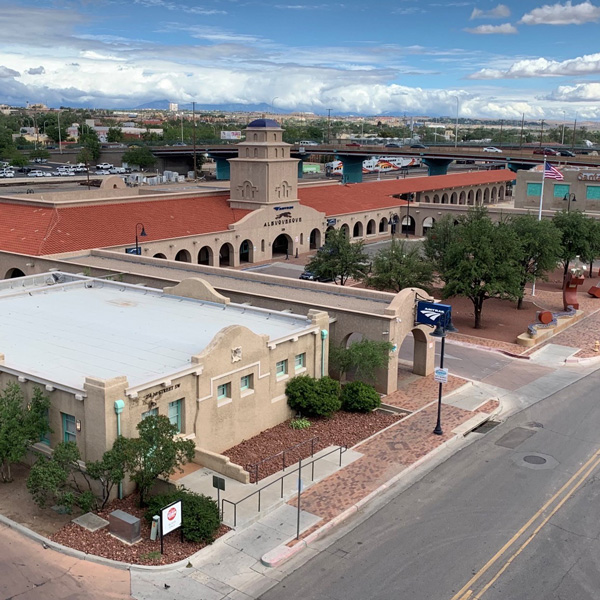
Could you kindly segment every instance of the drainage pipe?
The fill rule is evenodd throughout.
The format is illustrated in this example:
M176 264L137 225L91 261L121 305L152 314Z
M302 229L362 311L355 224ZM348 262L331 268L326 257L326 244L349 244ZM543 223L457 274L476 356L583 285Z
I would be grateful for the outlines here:
M120 437L121 435L121 413L123 412L125 404L123 400L119 399L114 402L114 410L116 414L117 418L117 436ZM123 498L123 493L122 482L119 482L118 487L118 498L121 499Z

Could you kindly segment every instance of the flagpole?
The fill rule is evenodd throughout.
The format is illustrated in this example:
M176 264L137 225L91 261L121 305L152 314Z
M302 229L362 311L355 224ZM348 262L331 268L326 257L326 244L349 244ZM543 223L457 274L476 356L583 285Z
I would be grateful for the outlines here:
M541 190L539 208L538 217L538 221L541 221L542 217L543 198L546 167L546 157L544 154L544 158L542 174ZM532 287L532 296L535 296L535 285L536 281L534 276Z

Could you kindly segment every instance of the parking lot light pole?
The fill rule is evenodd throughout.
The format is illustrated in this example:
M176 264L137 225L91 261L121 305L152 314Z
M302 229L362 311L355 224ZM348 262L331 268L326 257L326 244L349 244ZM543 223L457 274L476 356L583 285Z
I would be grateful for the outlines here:
M570 211L571 202L576 202L576 195L573 193L566 193L564 197L563 196L563 201L564 201L568 202L567 209L568 214Z

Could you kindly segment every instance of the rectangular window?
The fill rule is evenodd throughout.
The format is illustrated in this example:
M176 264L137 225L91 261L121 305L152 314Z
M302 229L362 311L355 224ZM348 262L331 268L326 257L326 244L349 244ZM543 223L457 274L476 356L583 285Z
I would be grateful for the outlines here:
M240 382L240 388L242 392L252 390L253 388L253 376L254 375L250 374L248 375L242 376Z
M305 357L306 357L305 353L303 353L295 356L295 368L296 370L301 369L305 367Z
M541 183L528 183L527 186L527 196L535 196L539 198L541 195Z
M591 186L591 185L586 187L586 199L589 200L600 200L600 186Z
M76 420L74 416L68 414L62 413L63 433L63 441L66 442L73 441L71 442L76 442Z
M281 360L283 361L278 361L276 364L276 375L277 377L281 377L287 374L288 370L288 361L286 360Z
M230 383L226 383L218 386L217 391L217 397L219 400L232 397L231 396L230 389Z
M45 433L41 435L40 439L40 443L41 442L49 446L51 442L50 440L49 421L49 409L45 409L44 413L45 421L47 425L48 429Z
M554 198L564 198L566 194L568 194L570 189L570 185L566 184L554 184L553 195Z
M177 426L177 433L181 433L182 415L182 399L181 399L168 403L168 416L169 420L172 424Z
M142 413L142 419L144 419L150 416L157 416L158 414L158 408L154 408Z

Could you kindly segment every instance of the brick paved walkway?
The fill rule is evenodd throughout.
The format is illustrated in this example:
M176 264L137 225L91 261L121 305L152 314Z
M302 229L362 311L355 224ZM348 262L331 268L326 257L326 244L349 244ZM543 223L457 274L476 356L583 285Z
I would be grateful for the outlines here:
M473 417L475 413L447 405L443 405L442 422L444 433L441 437L432 433L436 420L437 405L434 403L355 447L363 456L346 467L314 485L302 495L301 508L328 521L339 515L408 467L454 436L452 430ZM497 408L497 402L488 402L476 412L482 412L484 408L490 412ZM301 536L303 538L323 524L321 522ZM297 498L287 503L296 507ZM293 546L296 540L287 544Z
M439 388L439 383L434 380L434 374L424 377L412 374L409 370L399 369L398 386L398 390L381 399L384 403L413 412L422 408L436 399ZM444 385L444 393L445 395L457 389L466 383L465 380L455 376L449 375L448 383Z

